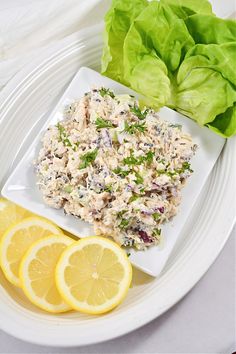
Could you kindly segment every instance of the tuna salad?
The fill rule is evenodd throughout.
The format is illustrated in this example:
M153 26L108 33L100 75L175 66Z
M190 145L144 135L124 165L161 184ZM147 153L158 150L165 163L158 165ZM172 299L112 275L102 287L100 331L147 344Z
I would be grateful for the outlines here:
M38 180L38 184L46 204L54 208L64 208L65 214L71 214L93 224L96 235L112 236L121 246L143 249L159 243L161 236L161 226L177 214L181 198L181 191L187 179L193 172L190 165L190 161L196 151L196 146L193 142L191 136L183 131L181 126L160 119L158 113L151 109L141 109L138 102L132 95L116 95L109 89L102 87L92 90L66 108L63 120L56 125L50 126L43 137L41 149L35 163L35 168Z

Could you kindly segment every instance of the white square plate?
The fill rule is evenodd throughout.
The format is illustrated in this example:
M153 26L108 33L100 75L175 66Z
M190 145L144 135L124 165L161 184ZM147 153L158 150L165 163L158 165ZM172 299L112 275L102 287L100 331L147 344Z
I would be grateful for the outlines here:
M113 89L116 94L122 94L126 93L135 95L138 99L137 93L118 83L88 68L81 68L76 75L53 111L48 118L45 124L23 158L8 179L2 190L2 195L12 201L37 214L45 217L51 220L64 229L80 237L85 237L93 234L93 227L87 223L77 219L72 216L65 216L62 210L57 210L49 207L44 204L39 190L36 184L36 177L34 172L33 161L37 155L41 145L41 139L45 131L49 125L55 124L63 118L64 107L72 101L81 97L94 86L104 86ZM187 182L187 184L182 191L182 199L178 215L173 220L162 227L162 233L164 237L164 241L160 246L152 247L146 251L131 251L130 259L135 266L149 274L155 276L159 275L163 268L178 238L180 237L182 229L200 192L204 185L223 147L225 140L213 133L207 128L198 126L195 122L168 108L165 107L160 110L160 117L170 122L181 124L184 130L192 135L194 141L199 147L191 163L194 172Z

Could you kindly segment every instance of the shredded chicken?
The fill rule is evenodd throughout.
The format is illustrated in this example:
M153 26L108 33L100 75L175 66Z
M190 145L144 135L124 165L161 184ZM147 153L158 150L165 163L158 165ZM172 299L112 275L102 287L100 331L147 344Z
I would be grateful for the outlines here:
M192 140L191 136L183 132L181 126L161 120L156 112L150 109L141 110L137 101L134 97L127 95L116 95L107 88L93 89L78 101L72 103L66 110L64 119L55 126L50 126L44 136L42 141L43 145L35 164L39 187L42 192L45 203L55 208L64 208L65 213L73 215L93 224L97 235L112 236L120 245L142 249L160 242L162 224L168 221L177 213L181 198L181 192L186 180L192 172L189 161L195 153L196 147Z

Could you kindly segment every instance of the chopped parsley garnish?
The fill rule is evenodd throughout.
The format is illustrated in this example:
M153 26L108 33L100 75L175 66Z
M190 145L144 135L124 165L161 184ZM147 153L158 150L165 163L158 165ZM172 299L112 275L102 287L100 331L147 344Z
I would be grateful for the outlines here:
M137 184L143 184L144 180L142 176L137 172L135 172L136 180L134 182Z
M128 210L123 210L117 213L117 218L121 218L127 211Z
M185 162L181 165L183 166L179 169L176 169L175 172L179 174L183 173L187 170L191 172L193 172L192 168L191 170L191 165L187 162Z
M182 166L183 169L186 170L190 170L188 171L193 172L193 169L192 171L190 163L186 162L184 162Z
M129 202L130 203L134 202L136 200L140 197L138 194L132 193L134 194L130 197Z
M160 213L153 213L152 216L155 221L158 221L160 219L161 215Z
M130 170L124 170L120 168L122 167L118 167L114 169L113 172L121 177L123 177L123 178L127 176L130 172Z
M156 229L153 230L154 237L155 236L160 236L161 234L161 229L156 228Z
M94 162L97 156L98 150L99 149L96 149L92 151L86 153L80 157L81 161L80 166L79 164L79 169L83 169L87 167L93 162Z
M69 139L67 138L66 137L63 141L63 144L66 146L70 146L71 148L72 145Z
M59 141L63 143L64 146L71 147L73 151L77 151L78 146L80 143L81 142L71 143L71 142L68 137L67 133L64 127L59 123L58 122L56 126L59 132Z
M165 169L161 169L163 170L157 170L157 172L159 175L164 174L167 172Z
M165 169L161 170L157 170L157 171L159 175L164 174L165 174L170 177L172 177L176 175L178 174L176 173L180 173L176 170L170 171L169 169L169 171Z
M151 164L153 160L153 158L155 155L155 153L150 151L148 152L147 153L143 158L142 156L142 160L148 162L146 163Z
M131 253L129 251L127 254L127 257L130 257Z
M112 184L109 184L105 186L104 191L111 193L113 191Z
M114 99L115 97L114 93L109 89L107 89L103 87L99 90L100 95L103 97L106 95L108 95L112 98Z
M119 225L120 228L123 229L127 228L129 226L130 220L128 219L122 219Z
M137 184L142 184L144 181L143 177L137 172L136 171L132 171L132 169L127 171L122 169L121 167L118 167L112 171L123 178L127 176L128 176L129 173L132 172L135 174L136 179L134 182ZM132 154L124 159L123 162L125 165L132 166L141 165L141 164L143 161L139 158L135 158Z
M65 128L59 123L58 122L56 126L59 131L59 140L61 143L62 141L65 146L69 146L71 147L72 145L69 139L68 138Z
M142 112L139 107L135 106L133 107L131 107L130 110L135 115L141 120L144 120L146 118L147 114L150 111L147 109Z
M157 170L157 171L159 175L164 174L165 174L170 177L172 177L182 173L185 172L186 168L179 168L181 169L177 169L170 171L172 170ZM189 171L193 172L190 168Z
M136 131L140 131L138 132L144 133L146 129L145 122L141 123L128 124L126 120L125 122L125 126L123 132L127 132L129 134L134 134Z
M188 162L184 162L182 165L182 167L180 168L175 169L171 171L171 170L164 169L160 170L157 170L157 171L159 175L161 174L165 174L171 177L176 175L179 174L183 173L187 170L191 172L193 172L192 168L191 170L191 166Z
M176 170L172 171L167 171L166 174L171 177L175 176L177 174Z
M141 163L140 159L139 158L135 158L132 153L131 155L123 159L123 164L126 165L140 165Z
M123 164L128 165L132 165L136 166L146 162L150 165L153 160L153 156L154 158L155 153L150 151L145 154L147 155L142 156L134 157L132 150L130 156L127 157L123 159Z
M65 132L65 128L59 123L58 122L56 126L59 131L60 137L60 139L62 135L63 137L66 133Z
M116 127L112 124L113 123L100 117L98 117L95 122L96 126L97 129L108 128L112 128Z
M74 143L74 145L72 149L74 150L72 151L77 151L78 147L80 143L81 142L78 142Z

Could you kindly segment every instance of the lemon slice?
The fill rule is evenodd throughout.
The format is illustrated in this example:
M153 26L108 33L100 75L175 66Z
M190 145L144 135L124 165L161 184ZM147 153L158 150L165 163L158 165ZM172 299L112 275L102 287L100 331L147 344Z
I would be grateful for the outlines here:
M2 237L0 245L0 264L5 275L8 280L13 284L20 287L19 268L21 260L25 253L32 244L39 239L43 237L48 236L52 234L63 234L61 230L56 226L49 221L43 218L39 217L29 217L19 222L8 228Z
M21 261L20 270L20 279L22 288L25 294L31 302L40 308L49 312L56 313L64 312L72 309L70 306L64 302L57 289L55 281L55 268L60 256L65 249L75 241L66 236L52 235L35 242L28 250Z
M0 241L3 234L9 226L13 225L15 223L20 221L24 218L31 216L32 214L26 210L20 207L6 199L0 198Z
M115 243L107 239L100 237L89 237L80 240L74 243L63 252L56 268L56 284L61 295L68 304L74 309L85 313L98 314L104 313L114 308L123 300L126 295L130 285L132 276L132 268L125 252Z

